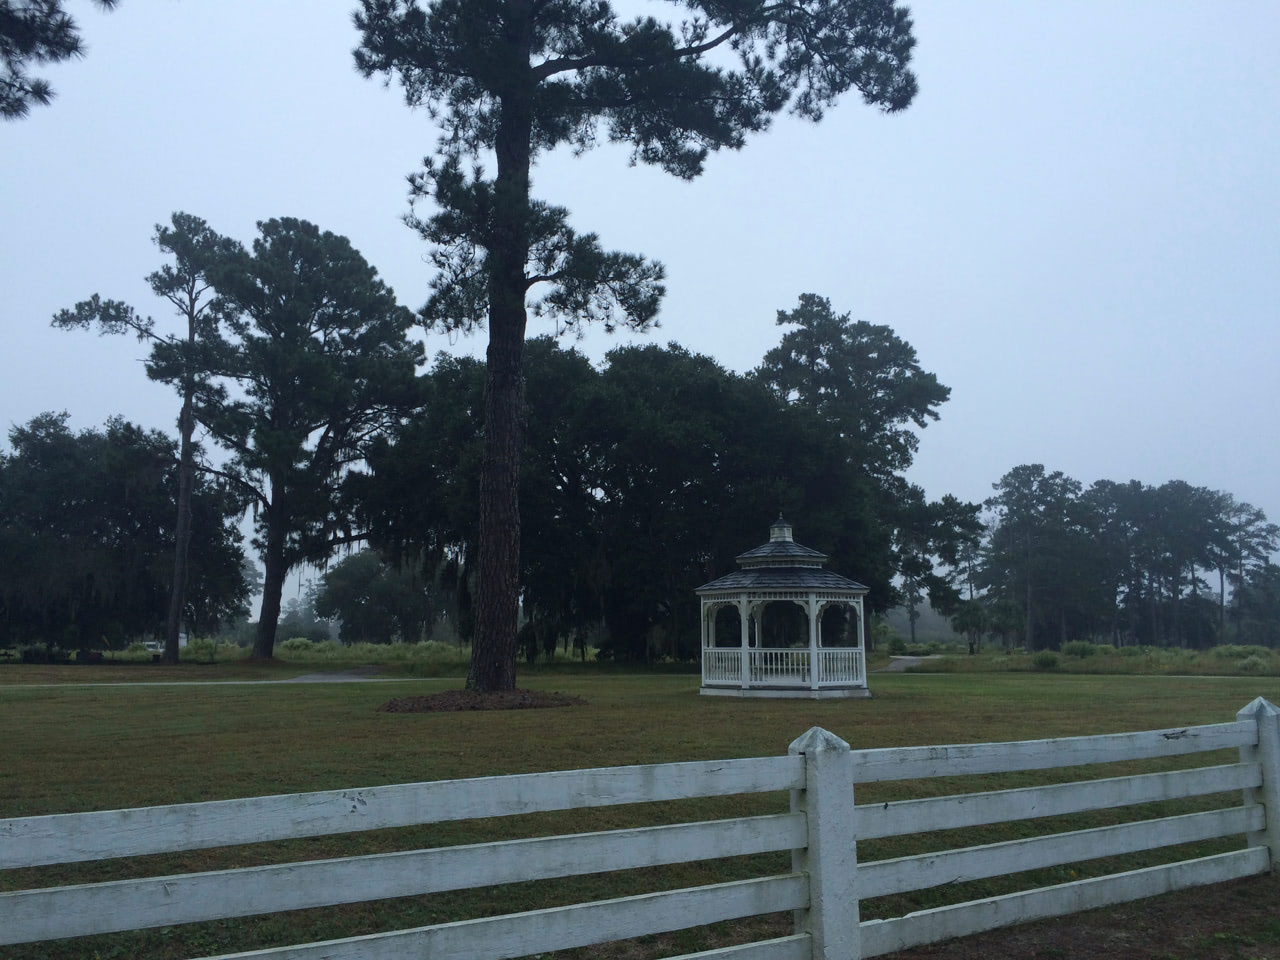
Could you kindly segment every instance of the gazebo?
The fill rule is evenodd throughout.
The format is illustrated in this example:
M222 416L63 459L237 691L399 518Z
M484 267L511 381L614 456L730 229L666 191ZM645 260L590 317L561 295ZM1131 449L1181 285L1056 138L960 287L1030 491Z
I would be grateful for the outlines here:
M791 525L780 516L770 528L770 541L735 558L741 569L696 588L701 604L701 694L711 695L822 698L871 696L866 682L864 598L869 588L822 568L828 556L793 541Z

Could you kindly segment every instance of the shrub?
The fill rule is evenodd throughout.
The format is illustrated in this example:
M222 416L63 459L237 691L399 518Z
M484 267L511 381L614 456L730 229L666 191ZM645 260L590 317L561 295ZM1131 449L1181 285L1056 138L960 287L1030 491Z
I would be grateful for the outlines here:
M1211 649L1210 653L1213 657L1228 660L1238 660L1253 657L1261 657L1269 655L1270 651L1265 648L1247 645L1226 644L1218 646Z
M217 645L213 639L205 638L190 639L185 648L180 649L180 659L193 662L215 662L217 655Z
M906 653L907 647L906 641L902 637L894 635L888 642L887 648L890 655L902 655Z
M1067 643L1063 646L1062 651L1065 655L1082 659L1088 657L1094 656L1097 652L1097 648L1093 643L1086 641L1072 641Z
M1118 649L1117 653L1123 657L1136 657L1142 655L1143 649L1138 646L1123 646Z
M1235 665L1236 669L1243 673L1248 673L1253 674L1261 672L1268 667L1268 663L1261 657L1255 653L1239 661Z
M285 640L280 644L281 649L285 651L293 652L312 651L314 644L308 637L293 637Z
M1059 664L1059 657L1056 652L1047 650L1036 653L1032 658L1032 665L1035 670L1054 670L1058 668Z

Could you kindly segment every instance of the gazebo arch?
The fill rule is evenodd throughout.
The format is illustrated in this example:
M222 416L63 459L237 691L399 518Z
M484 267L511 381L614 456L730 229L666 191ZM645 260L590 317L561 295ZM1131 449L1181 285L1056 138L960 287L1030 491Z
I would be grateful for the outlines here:
M780 516L770 528L770 542L738 556L739 570L697 588L701 610L702 694L753 697L869 697L865 668L865 586L822 568L828 556L793 541L791 525ZM803 613L803 635L786 644L785 630L766 628L765 607L779 602L797 605ZM738 612L738 643L733 646L717 645L717 614L728 606ZM821 626L825 613L838 605L853 619L853 629L844 631L846 638L825 637ZM846 639L846 643L830 643L836 639Z

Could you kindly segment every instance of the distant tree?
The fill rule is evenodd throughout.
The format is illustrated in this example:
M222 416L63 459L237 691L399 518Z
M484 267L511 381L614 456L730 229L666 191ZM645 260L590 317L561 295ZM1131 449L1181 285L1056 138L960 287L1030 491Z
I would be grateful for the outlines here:
M801 0L788 4L694 2L692 15L677 27L647 15L623 23L606 0L438 1L423 7L415 0L363 0L354 18L362 37L355 61L362 74L399 76L411 106L424 106L444 128L436 156L412 182L415 195L432 197L438 209L431 217L410 221L431 244L438 273L424 315L427 322L464 330L487 324L489 332L478 537L479 597L468 687L484 691L514 687L520 562L519 484L524 415L523 364L528 294L539 283L550 286L533 311L571 325L593 320L645 329L654 319L662 292L663 268L638 256L603 250L594 234L579 234L569 227L567 210L531 199L530 171L537 154L565 144L582 151L595 145L604 126L608 139L633 145L633 158L689 180L700 173L709 150L742 147L747 133L761 131L784 106L815 121L842 94L856 87L866 101L892 111L909 105L917 85L907 66L914 41L907 11L887 0ZM497 170L490 180L478 159L490 150Z
M1022 614L1024 643L1029 651L1045 646L1056 646L1073 636L1091 634L1098 603L1096 570L1099 564L1097 548L1087 516L1087 507L1080 499L1082 484L1058 471L1049 474L1041 464L1015 466L993 486L997 493L985 503L995 513L983 564L983 582L993 590L995 597L1016 603Z
M756 374L788 400L813 408L835 431L854 461L874 477L888 477L910 466L919 441L915 431L938 419L938 407L948 399L951 390L921 368L914 347L898 337L890 327L852 320L850 314L836 314L828 298L803 293L795 310L777 312L777 325L796 327L784 334L779 345L768 352Z
M777 324L789 328L754 373L788 403L811 410L825 426L832 446L859 477L864 529L870 516L889 533L892 549L883 555L902 586L902 595L883 598L918 605L927 593L933 606L943 612L957 599L949 577L935 570L935 559L955 567L962 542L979 536L978 506L949 498L934 504L926 501L923 490L907 482L901 474L911 465L919 440L916 432L938 418L938 408L949 398L950 390L920 366L915 349L887 326L852 320L850 313L837 314L828 298L803 293L794 311L777 311ZM832 558L846 563L859 562L854 553Z
M300 220L285 218L260 222L252 252L237 247L206 269L215 292L232 306L232 313L204 354L210 376L197 383L195 416L232 457L221 473L244 491L254 507L258 546L264 565L263 603L253 650L254 657L269 658L273 652L285 576L298 562L327 560L337 542L355 537L346 518L335 509L341 480L351 465L361 460L369 443L392 424L412 396L413 372L422 350L405 339L413 318L348 240ZM152 358L159 378L181 377L186 357L177 344L158 344Z
M83 55L84 49L76 23L64 9L64 0L0 0L0 118L12 120L26 116L32 104L48 105L55 95L47 81L27 75L27 66L58 62ZM104 11L114 8L118 0L94 0Z
M182 398L179 416L179 483L173 566L165 633L164 662L178 663L181 614L184 609L191 527L191 499L196 467L195 419L194 408L197 383L208 377L208 359L199 355L217 335L219 325L228 319L232 311L227 301L212 292L204 270L235 252L234 244L213 232L202 219L183 213L173 213L170 227L156 225L154 240L158 247L174 259L146 278L154 293L169 302L186 323L184 335L158 333L154 322L120 301L102 300L97 294L54 316L52 325L65 329L97 327L100 334L134 333L138 340L166 347L146 365L149 377L176 385Z
M163 627L171 567L178 479L173 441L157 431L145 431L121 420L109 420L105 430L69 431L66 415L44 414L10 432L11 453L0 456L0 637L83 648L157 633ZM192 494L193 555L183 619L193 631L206 632L241 614L248 595L235 521L244 505L226 489L199 479Z
M412 643L421 639L429 626L432 614L431 598L426 585L413 569L388 563L373 550L366 549L350 555L330 567L321 577L312 599L314 610L320 618L340 621L340 637L345 642L389 643L395 640Z

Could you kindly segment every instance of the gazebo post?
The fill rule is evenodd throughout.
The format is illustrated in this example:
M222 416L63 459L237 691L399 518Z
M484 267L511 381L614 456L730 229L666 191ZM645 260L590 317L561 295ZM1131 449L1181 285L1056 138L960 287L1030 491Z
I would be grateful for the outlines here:
M866 677L865 617L864 612L863 598L860 596L855 599L856 612L858 619L858 631L857 635L858 647L856 681L865 683Z
M748 609L747 594L743 593L737 603L740 615L740 649L741 689L745 690L749 687L750 677L748 641Z
M818 651L819 622L817 617L818 603L814 594L810 591L807 596L807 607L809 626L809 685L811 690L816 691L819 686Z

